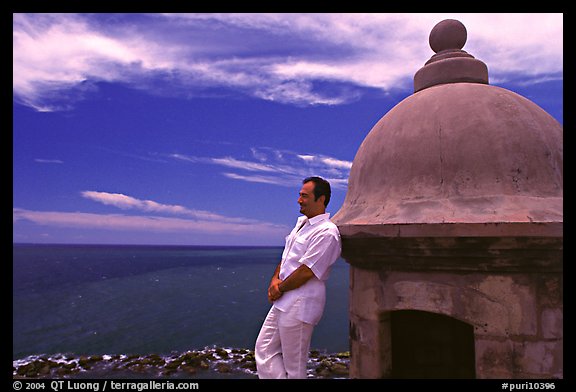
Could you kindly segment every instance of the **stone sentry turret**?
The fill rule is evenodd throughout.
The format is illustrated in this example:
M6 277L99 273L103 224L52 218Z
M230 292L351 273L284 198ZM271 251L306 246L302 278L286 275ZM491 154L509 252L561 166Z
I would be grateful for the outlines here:
M362 143L353 162L345 202L332 220L339 226L343 242L343 257L350 265L350 321L351 377L356 378L476 378L563 378L563 301L562 297L563 189L562 126L539 106L514 92L490 85L487 66L462 49L467 41L466 27L457 20L443 20L432 29L428 42L435 53L414 76L414 92L381 118Z

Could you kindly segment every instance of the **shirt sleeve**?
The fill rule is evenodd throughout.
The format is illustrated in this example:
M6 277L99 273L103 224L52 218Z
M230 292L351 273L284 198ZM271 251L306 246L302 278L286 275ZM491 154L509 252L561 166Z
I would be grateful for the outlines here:
M338 258L341 252L341 243L339 235L328 231L319 234L311 239L308 247L304 255L300 260L301 263L309 267L317 278L324 281L326 274L331 266Z

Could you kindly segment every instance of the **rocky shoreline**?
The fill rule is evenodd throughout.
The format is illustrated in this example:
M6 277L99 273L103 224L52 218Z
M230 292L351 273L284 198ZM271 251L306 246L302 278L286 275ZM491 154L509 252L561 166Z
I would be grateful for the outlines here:
M214 347L166 355L153 354L145 355L75 355L68 354L44 355L35 355L22 359L13 361L13 378L90 378L94 379L103 378L137 378L141 379L176 378L257 378L254 351L246 349ZM308 365L308 378L348 378L349 364L349 352L330 354L315 350L311 350Z

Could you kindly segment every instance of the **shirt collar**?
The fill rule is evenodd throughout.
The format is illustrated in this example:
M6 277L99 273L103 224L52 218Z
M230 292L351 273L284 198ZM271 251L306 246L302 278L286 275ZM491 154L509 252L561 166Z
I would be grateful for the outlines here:
M309 219L308 220L311 226L322 221L327 220L329 219L330 215L330 213L323 213L325 214L321 214Z

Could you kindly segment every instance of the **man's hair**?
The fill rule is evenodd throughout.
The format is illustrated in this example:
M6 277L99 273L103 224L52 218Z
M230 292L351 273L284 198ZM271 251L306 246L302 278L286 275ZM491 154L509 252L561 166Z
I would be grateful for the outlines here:
M326 180L320 177L312 176L313 177L308 177L303 180L303 185L309 182L313 182L315 185L314 189L314 193L315 201L324 194L325 198L324 204L326 208L330 200L331 194L331 190L330 183Z

